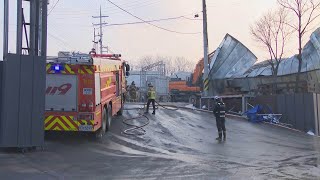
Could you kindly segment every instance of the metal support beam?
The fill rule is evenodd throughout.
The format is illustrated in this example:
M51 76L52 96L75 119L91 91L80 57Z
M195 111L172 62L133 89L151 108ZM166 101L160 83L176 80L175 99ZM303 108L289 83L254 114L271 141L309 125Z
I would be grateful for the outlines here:
M39 46L41 47L41 52L40 56L46 57L47 55L47 22L48 4L48 0L42 0L41 9L41 19L39 24L40 24L41 31L40 38L40 42Z
M30 3L30 50L29 55L34 56L36 52L35 51L35 46L37 39L36 35L36 31L38 31L36 23L36 19L33 17L37 17L37 1L33 0L31 0Z
M8 41L9 33L8 35L9 29L9 0L4 0L4 23L3 40L3 60L4 60L8 52Z
M16 45L16 54L21 55L22 53L22 38L23 26L22 15L23 11L22 6L22 0L17 0L17 28Z
M246 96L242 96L242 113L245 113L246 112L248 108L247 107L247 97Z

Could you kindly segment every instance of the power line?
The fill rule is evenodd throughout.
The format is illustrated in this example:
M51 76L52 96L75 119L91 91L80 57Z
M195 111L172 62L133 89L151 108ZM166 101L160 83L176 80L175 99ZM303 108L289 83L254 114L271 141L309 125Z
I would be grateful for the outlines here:
M140 2L142 1L140 0L136 1L133 1L128 3L122 4L119 6L125 5L127 10L131 10L148 6L161 2L161 0L147 1ZM65 15L72 14L90 14L92 13L91 10L82 10L66 9L61 10L56 13L62 15L67 14ZM118 8L116 7L112 7L114 8L104 8L101 10L106 10L106 12L103 11L103 13L114 14L120 13ZM140 3L137 3L138 2Z
M189 20L197 20L199 19L194 19L188 18L184 16L179 16L175 17L167 18L152 20L135 22L122 23L108 24L103 26L120 26L127 25L142 24L154 22L158 22L165 21L175 20L183 18Z
M57 1L51 9L48 14L48 17L51 13L55 8L59 2L61 0L57 0Z
M107 0L107 1L115 6L121 10L134 17L144 22L145 23L146 23L157 28L168 32L180 34L199 34L202 32L188 33L184 32L180 32L168 29L162 27L151 23L133 14L119 6L110 0Z
M50 37L56 40L56 42L57 42L59 47L65 49L63 48L72 49L70 45L71 44L69 44L64 40L60 37L56 36L53 34L49 32L48 33L48 37ZM62 47L63 46L65 47Z

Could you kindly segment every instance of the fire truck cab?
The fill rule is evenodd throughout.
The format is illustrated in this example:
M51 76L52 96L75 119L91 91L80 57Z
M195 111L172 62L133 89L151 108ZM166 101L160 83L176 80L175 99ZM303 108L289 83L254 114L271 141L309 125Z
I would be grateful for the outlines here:
M124 105L124 99L126 91L126 77L129 73L131 67L125 62L120 59L121 55L109 55L87 54L60 52L58 56L53 58L48 57L47 61L46 70L47 73L46 78L45 128L46 131L65 131L88 132L95 133L98 137L102 137L111 127L112 117L117 114L121 116Z

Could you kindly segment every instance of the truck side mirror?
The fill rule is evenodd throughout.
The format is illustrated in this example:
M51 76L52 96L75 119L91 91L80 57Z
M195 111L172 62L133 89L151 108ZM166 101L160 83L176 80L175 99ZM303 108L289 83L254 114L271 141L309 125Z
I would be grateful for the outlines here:
M128 64L126 64L126 71L129 72L130 70L130 65Z

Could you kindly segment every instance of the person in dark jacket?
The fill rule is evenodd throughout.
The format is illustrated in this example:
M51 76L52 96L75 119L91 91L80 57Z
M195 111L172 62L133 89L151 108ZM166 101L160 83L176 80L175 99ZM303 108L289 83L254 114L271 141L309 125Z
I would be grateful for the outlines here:
M218 136L215 140L222 141L222 137L223 135L223 140L226 140L226 130L225 125L226 109L225 105L222 101L221 98L216 96L214 99L215 101L215 106L213 112L216 118L216 123L218 131Z

